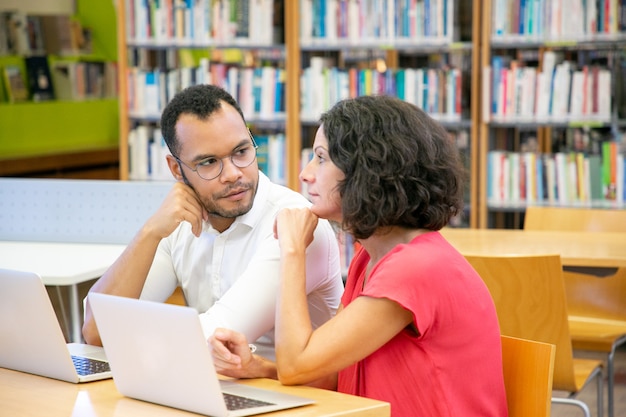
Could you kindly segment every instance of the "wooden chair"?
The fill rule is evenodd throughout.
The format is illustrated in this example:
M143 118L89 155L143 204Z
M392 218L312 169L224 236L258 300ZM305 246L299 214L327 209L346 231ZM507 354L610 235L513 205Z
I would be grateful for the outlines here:
M575 397L595 377L597 382L597 396L598 416L602 416L603 402L602 360L574 358L568 323L560 255L498 256L465 255L467 259L487 284L496 306L501 334L556 345L552 390L568 392L567 398L552 398L552 403L576 405L581 408L587 417L591 416L588 405Z
M170 297L166 300L166 303L178 305L185 306L187 305L185 300L183 291L182 291L181 287L177 287Z
M607 276L603 274L594 275L594 271L579 272L572 270L564 270L564 277L570 333L574 349L607 353L608 408L608 417L614 417L614 358L617 347L626 343L626 268L618 268ZM626 210L550 207L527 207L524 225L524 230L552 230L626 233Z
M533 206L526 207L524 222L524 230L531 230L581 231L599 232L626 232L626 210L581 208L565 207Z
M502 335L502 355L504 380L506 392L509 417L550 417L555 351L555 345Z

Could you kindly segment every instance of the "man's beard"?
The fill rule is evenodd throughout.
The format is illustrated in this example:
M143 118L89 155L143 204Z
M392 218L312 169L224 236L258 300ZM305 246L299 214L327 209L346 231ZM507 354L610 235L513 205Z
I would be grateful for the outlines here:
M184 183L192 189L200 202L209 215L215 217L227 218L231 219L245 214L249 212L253 206L254 200L258 186L258 181L256 182L245 183L238 182L228 187L224 192L226 195L230 189L243 187L252 192L252 196L247 204L238 206L232 209L226 209L222 207L212 198L208 199L202 197L188 180L184 173L182 175Z
M253 206L255 190L252 197L249 202L245 205L239 205L232 209L226 209L217 204L212 200L202 199L201 202L207 212L210 216L226 218L235 218L239 216L243 215L249 212Z

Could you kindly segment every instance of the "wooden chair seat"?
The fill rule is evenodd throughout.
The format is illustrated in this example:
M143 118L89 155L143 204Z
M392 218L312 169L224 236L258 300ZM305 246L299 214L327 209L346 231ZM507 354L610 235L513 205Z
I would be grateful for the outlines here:
M572 335L572 343L574 349L596 351L609 353L613 350L616 341L626 338L626 322L622 321L614 321L590 318L571 316L569 318L570 331Z
M602 369L603 363L601 360L591 359L573 358L574 370L574 379L576 388L575 391L578 392L585 386L587 385L594 376L593 371L599 368Z

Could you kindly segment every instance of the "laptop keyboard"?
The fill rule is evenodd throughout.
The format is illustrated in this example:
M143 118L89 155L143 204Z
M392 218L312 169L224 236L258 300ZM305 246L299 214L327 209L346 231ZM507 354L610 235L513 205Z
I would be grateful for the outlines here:
M107 362L84 357L74 356L72 355L73 362L78 374L82 376L91 375L110 371L109 363Z
M237 410L251 408L261 406L274 405L274 404L250 398L235 395L226 393L223 393L227 409L232 411L233 410Z

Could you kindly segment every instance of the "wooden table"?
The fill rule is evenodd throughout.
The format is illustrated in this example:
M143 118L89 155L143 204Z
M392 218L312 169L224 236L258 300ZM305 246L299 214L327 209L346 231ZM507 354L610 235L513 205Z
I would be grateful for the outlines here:
M29 416L64 417L72 416L89 417L140 417L144 416L155 417L172 417L197 416L197 414L128 398L121 395L115 387L113 380L108 380L79 384L74 384L0 368L0 407L2 416ZM300 386L289 387L281 385L278 381L266 379L256 379L241 382L258 387L279 391L313 399L317 403L301 407L262 415L265 416L287 416L301 417L342 416L384 417L390 415L390 407L388 403L326 390Z
M560 254L564 268L586 268L614 270L619 267L626 267L626 233L580 232L556 231L535 231L504 229L477 229L445 228L441 232L448 241L464 255L504 255L517 254L521 255L536 254Z

